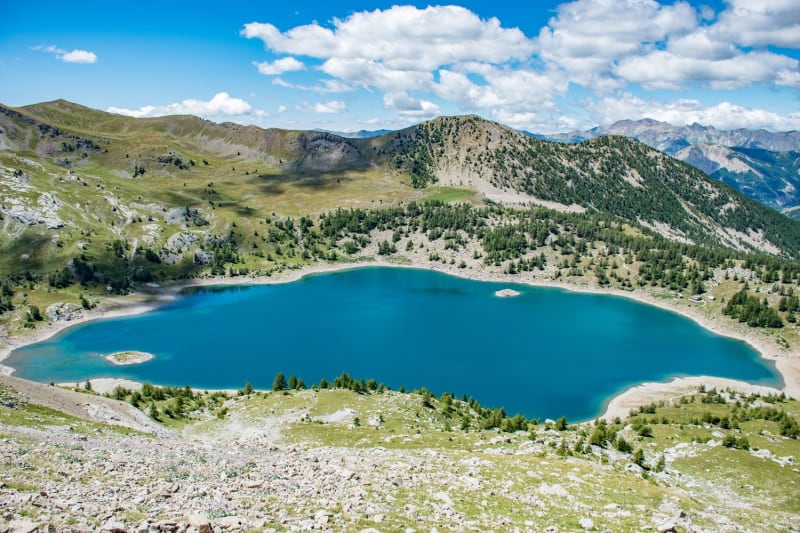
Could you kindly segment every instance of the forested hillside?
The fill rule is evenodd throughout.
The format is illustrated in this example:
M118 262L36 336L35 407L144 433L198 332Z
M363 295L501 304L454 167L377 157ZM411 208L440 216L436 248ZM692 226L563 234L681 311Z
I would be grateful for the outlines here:
M731 188L709 178L697 169L668 157L636 141L624 137L606 136L571 145L539 140L477 117L444 117L373 141L384 143L383 152L394 155L398 165L408 170L417 185L442 182L454 185L487 181L497 190L514 190L526 197L552 202L565 208L572 206L617 216L652 228L673 239L707 244L716 243L740 249L758 249L775 252L773 246L794 257L800 252L800 226Z

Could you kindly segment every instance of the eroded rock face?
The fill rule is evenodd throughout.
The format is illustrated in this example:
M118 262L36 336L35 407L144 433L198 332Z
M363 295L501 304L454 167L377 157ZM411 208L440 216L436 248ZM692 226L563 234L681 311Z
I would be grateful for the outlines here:
M177 253L183 252L199 240L198 236L189 232L179 232L169 237L166 244L166 248Z
M183 231L174 234L168 238L164 247L159 253L161 260L167 264L173 264L179 261L188 250L196 243L200 240L199 236L191 232Z
M64 227L65 223L59 216L59 211L61 207L61 201L54 195L46 192L41 194L34 205L22 198L7 199L0 207L0 211L21 223L26 225L33 226L43 224L48 229L58 229Z

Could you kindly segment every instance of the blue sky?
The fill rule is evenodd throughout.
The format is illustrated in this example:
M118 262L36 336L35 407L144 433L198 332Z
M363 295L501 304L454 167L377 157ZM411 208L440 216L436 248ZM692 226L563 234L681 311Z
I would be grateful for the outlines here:
M0 30L0 103L15 106L62 98L95 108L137 116L190 113L217 121L227 120L269 127L345 130L398 128L439 115L476 113L520 129L546 133L582 129L623 119L649 117L678 124L701 123L724 129L743 127L782 130L800 129L800 3L795 0L740 0L689 2L614 0L538 1L524 7L501 2L477 1L431 6L427 3L227 1L219 4L144 1L127 3L83 1L65 6L64 2L11 2L3 7Z

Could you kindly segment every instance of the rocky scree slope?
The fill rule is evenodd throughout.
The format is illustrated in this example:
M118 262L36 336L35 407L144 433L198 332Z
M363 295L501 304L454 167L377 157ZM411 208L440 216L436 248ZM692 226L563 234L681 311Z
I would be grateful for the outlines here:
M791 488L798 481L797 442L778 422L764 419L781 412L780 420L791 421L797 416L797 403L774 397L750 397L727 391L689 391L674 400L643 407L626 420L573 425L529 422L527 430L512 432L481 428L483 417L477 406L445 396L329 390L256 392L229 397L222 410L193 412L166 434L150 436L47 409L20 394L17 382L0 386L0 457L4 462L0 499L0 530L7 531L282 531L390 531L412 529L556 531L629 531L640 530L701 532L790 529L800 516ZM82 393L90 404L98 398Z

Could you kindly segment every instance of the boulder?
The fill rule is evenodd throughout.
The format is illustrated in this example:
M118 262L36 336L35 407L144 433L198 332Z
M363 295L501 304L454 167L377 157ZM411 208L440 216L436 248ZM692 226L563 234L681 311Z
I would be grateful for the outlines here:
M203 513L192 513L187 516L187 522L189 526L190 530L194 531L198 533L212 533L213 530L209 519L207 515Z
M246 525L246 521L244 518L236 516L225 516L227 517L222 517L216 520L216 524L220 527L225 530L239 530L244 529Z
M110 518L101 526L100 531L104 533L126 533L127 529L125 525L122 521L115 520L114 518Z
M31 521L22 519L15 519L17 520L12 520L8 523L6 531L9 533L33 533L39 531L39 526L35 523Z

